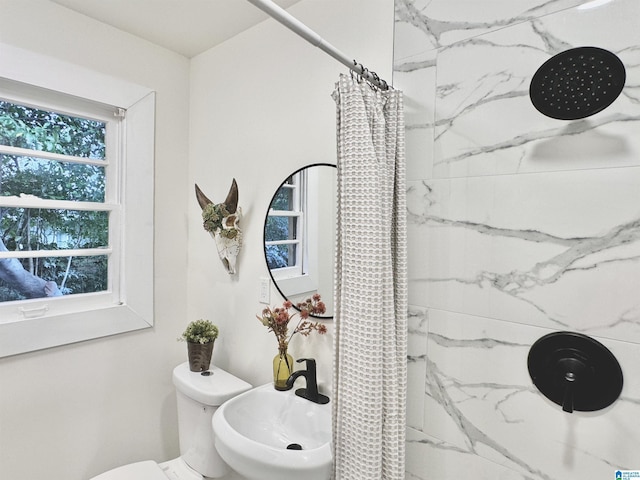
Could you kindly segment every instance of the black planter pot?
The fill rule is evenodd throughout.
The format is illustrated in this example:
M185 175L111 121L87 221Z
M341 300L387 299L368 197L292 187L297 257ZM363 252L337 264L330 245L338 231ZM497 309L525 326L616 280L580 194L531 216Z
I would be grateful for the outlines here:
M195 372L201 372L209 370L213 349L214 343L213 341L205 344L187 342L189 363L190 371Z

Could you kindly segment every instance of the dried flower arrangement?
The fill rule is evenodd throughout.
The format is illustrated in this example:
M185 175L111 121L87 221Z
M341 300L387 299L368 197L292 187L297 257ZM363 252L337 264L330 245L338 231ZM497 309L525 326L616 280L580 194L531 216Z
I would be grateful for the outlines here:
M308 336L312 331L316 331L320 334L325 334L327 330L326 326L322 323L309 321L308 318L312 315L322 314L326 312L326 307L318 293L311 298L295 305L300 312L289 313L294 304L288 300L283 303L281 307L267 307L261 311L261 315L256 316L261 323L274 333L278 341L278 347L280 352L286 352L289 342L297 332L304 336ZM289 333L289 322L298 314L300 319L290 335Z

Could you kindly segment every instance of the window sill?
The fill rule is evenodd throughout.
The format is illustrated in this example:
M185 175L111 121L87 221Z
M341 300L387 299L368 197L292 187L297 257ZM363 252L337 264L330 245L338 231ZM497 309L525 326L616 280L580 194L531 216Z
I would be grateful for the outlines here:
M296 295L301 295L310 292L315 292L317 289L317 281L313 276L307 274L303 275L298 275L290 277L273 279L276 281L278 289L289 298Z
M50 316L10 323L2 325L2 334L0 338L0 347L1 357L5 357L19 354L83 341L142 329L151 327L148 322L126 305L112 307L58 316Z
M118 305L117 299L89 309L83 307L69 313L54 312L50 315L0 323L0 358L152 327L154 320L153 285L154 195L155 93L147 88L45 56L0 43L3 60L0 66L0 77L10 82L19 82L60 92L91 101L124 108L126 112L124 134L126 139L123 163L121 195L124 207L123 214L113 220L121 222L120 249L112 260L121 266L118 283L112 288L125 303Z

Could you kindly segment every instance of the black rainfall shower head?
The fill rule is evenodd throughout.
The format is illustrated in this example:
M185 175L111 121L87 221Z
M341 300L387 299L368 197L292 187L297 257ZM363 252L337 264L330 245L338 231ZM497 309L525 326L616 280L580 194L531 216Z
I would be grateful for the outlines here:
M622 62L615 54L597 47L580 47L564 51L547 60L535 73L530 84L529 94L534 107L543 114L552 118L564 120L572 120L584 118L600 112L611 104L619 95L623 89L626 77L625 67Z

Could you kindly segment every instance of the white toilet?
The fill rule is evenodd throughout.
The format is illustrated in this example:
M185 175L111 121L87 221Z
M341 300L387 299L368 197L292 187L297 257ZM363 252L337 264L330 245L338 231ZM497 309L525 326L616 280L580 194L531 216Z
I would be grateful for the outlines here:
M222 477L229 472L229 468L215 450L212 417L217 407L227 400L252 388L250 384L214 366L208 372L191 372L187 361L173 369L173 382L176 387L180 450L181 456L173 460L159 464L153 461L145 461L122 466L96 476L92 480L199 480Z

